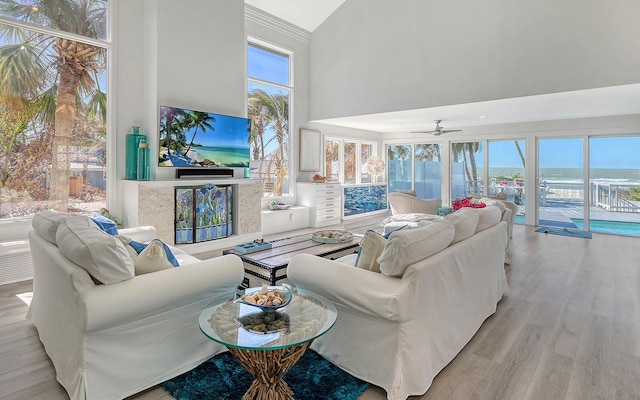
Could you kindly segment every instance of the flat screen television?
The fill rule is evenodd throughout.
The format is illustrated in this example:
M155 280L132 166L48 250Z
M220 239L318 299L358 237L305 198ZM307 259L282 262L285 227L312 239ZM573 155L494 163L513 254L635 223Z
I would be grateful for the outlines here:
M250 155L250 149L249 138L252 124L250 119L166 106L160 106L158 167L249 167Z

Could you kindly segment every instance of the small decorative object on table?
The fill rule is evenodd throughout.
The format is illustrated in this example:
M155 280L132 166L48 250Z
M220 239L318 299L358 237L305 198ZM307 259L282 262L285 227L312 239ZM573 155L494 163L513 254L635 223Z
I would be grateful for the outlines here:
M454 212L452 207L438 207L436 208L437 214L437 215L441 216L445 216Z
M312 233L312 240L316 242L325 243L338 243L349 242L353 240L353 235L351 232L340 230L323 230Z
M327 178L318 174L315 174L312 178L313 182L318 183L323 183L327 181Z
M273 200L268 203L267 208L270 210L285 210L291 207L291 205Z
M261 240L257 241L240 244L235 246L234 250L242 253L247 254L265 250L271 249L273 245L269 242L265 242Z

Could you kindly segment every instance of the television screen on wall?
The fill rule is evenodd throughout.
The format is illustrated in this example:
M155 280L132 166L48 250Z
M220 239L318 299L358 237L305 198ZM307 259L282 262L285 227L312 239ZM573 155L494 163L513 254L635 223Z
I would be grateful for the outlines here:
M158 166L163 167L249 167L250 155L250 149L248 141L251 129L251 119L167 106L160 106Z

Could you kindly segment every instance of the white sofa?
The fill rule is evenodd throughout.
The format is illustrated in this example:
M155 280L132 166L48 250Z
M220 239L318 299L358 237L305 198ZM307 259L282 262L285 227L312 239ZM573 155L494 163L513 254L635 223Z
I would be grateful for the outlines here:
M96 284L88 272L65 256L55 243L55 226L43 227L34 223L34 229L29 234L33 264L33 298L29 313L37 329L41 341L55 368L57 379L66 390L71 400L83 400L122 399L190 370L225 349L202 334L198 326L198 314L212 299L235 290L242 280L243 270L241 260L235 256L227 256L201 261L176 248L172 249L181 266L138 276L113 284ZM156 231L151 226L119 230L121 234L140 242L148 242L156 237Z
M383 388L389 400L403 400L412 395L421 395L427 391L437 373L445 367L473 337L485 319L496 311L497 303L508 290L504 266L508 234L508 222L500 219L500 213L490 206L492 218L488 228L486 221L476 222L475 229L482 223L486 229L478 231L454 244L445 245L452 240L459 240L461 230L457 224L452 228L445 227L449 222L435 221L421 227L391 233L378 260L382 274L354 266L356 254L333 261L307 255L296 255L288 265L288 277L297 286L321 294L333 302L338 310L338 318L334 327L313 343L312 347L327 359L352 375ZM410 263L398 278L385 273L401 264L425 249L444 240L444 246L437 247L435 253ZM413 241L410 247L399 248L394 252L385 253L396 235ZM464 213L470 214L477 211L468 208Z

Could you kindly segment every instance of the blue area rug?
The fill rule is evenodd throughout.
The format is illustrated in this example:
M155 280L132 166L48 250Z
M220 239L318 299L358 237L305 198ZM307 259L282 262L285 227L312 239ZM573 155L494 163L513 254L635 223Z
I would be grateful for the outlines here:
M591 232L562 228L539 227L535 232L543 233L547 233L566 236L591 239L592 237Z
M164 388L178 400L240 400L251 384L254 379L228 351L216 356L192 370L164 383ZM296 399L307 400L356 400L367 388L369 384L348 374L324 359L313 350L307 350L303 356L283 378L292 390Z

